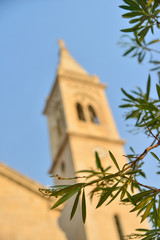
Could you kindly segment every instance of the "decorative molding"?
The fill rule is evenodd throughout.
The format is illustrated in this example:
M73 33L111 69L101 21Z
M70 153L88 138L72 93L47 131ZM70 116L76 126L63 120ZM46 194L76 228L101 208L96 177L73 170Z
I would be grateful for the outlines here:
M98 136L94 136L90 134L79 133L68 131L67 132L68 136L72 136L90 139L94 139L103 141L117 144L123 145L125 144L125 140L121 139L113 139L105 137Z

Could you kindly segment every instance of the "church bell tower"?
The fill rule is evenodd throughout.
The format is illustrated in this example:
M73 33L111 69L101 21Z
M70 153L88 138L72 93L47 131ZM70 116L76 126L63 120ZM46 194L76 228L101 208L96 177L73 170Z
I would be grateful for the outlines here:
M124 141L120 139L108 102L105 95L105 84L101 83L96 75L89 75L74 59L70 54L62 40L59 40L60 54L56 78L50 94L46 102L44 113L47 116L48 122L52 161L50 170L50 174L57 174L63 177L71 177L75 176L75 171L87 169L95 167L95 152L96 150L106 167L112 165L112 163L108 155L109 149L119 161L121 167L126 161L123 155L125 154L123 148ZM134 214L129 213L131 207L119 205L118 200L107 206L103 206L95 210L97 199L92 202L88 199L87 204L87 220L85 225L82 224L80 208L71 222L69 216L71 209L72 201L66 204L63 209L59 220L59 225L66 234L67 239L72 240L123 240L123 236L133 232L139 225L140 220ZM64 184L55 179L55 184Z

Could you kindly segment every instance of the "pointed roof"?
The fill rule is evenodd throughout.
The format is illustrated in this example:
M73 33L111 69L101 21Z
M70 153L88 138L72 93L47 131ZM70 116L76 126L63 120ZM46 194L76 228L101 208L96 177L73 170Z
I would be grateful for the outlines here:
M87 71L81 66L77 63L75 59L71 56L68 50L65 45L64 41L61 39L59 39L58 42L60 50L59 52L60 58L59 62L58 71L64 70L65 72L65 70L73 72L76 72L82 74L88 75Z

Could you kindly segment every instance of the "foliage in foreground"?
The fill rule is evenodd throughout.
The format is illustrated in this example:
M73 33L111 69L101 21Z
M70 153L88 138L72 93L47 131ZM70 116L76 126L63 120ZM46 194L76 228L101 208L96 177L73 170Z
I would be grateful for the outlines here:
M118 161L110 151L109 154L117 170L113 173L108 166L105 170L102 165L99 157L96 152L96 170L86 170L76 173L85 175L83 182L70 185L61 185L52 187L49 189L41 189L40 191L45 195L51 197L58 197L57 202L53 205L52 210L62 204L75 195L75 200L71 212L70 219L72 219L76 211L79 201L81 201L82 211L82 217L84 224L86 219L86 206L85 189L89 186L93 187L90 193L90 198L92 199L94 195L100 196L96 208L100 208L103 204L108 205L118 197L122 203L131 204L132 208L131 212L136 211L141 218L142 223L147 217L152 225L152 229L137 229L136 233L128 236L131 239L138 238L145 240L160 239L160 189L150 186L142 184L136 177L141 176L145 177L143 170L143 165L146 155L149 155L151 163L153 162L153 158L156 159L158 167L160 167L160 158L156 155L154 151L160 144L160 140L159 136L160 132L160 82L155 83L156 94L155 98L150 96L151 77L149 73L145 93L138 87L130 93L127 93L123 88L122 91L125 97L123 100L125 103L119 106L128 110L126 114L126 120L131 119L135 121L135 127L139 130L143 130L147 137L149 136L151 140L151 145L146 148L143 153L137 155L131 147L131 154L127 155L128 161L121 169L118 164ZM127 49L124 54L124 56L130 55L132 57L136 57L139 63L143 62L147 55L149 55L149 62L152 66L152 71L160 71L160 61L159 57L160 51L152 47L160 41L158 38L150 40L150 35L152 35L160 29L160 19L160 0L123 0L123 5L119 6L127 12L121 16L128 19L131 27L121 30L121 31L132 35L127 35L129 42L123 42L123 44ZM76 178L81 178L78 174ZM156 174L160 174L159 170ZM61 179L63 178L56 176ZM136 190L138 189L138 194Z

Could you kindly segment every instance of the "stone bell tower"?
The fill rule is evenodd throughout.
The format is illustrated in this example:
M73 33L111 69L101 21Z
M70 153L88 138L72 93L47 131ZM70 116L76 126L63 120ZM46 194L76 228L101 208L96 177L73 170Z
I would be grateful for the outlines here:
M59 40L60 53L59 65L58 65L56 78L52 89L45 106L44 112L47 117L49 130L52 161L52 165L50 169L50 174L58 174L64 177L71 177L75 176L74 172L79 170L93 168L95 167L95 151L97 151L101 159L106 167L113 164L108 155L109 149L119 161L121 167L126 161L123 156L124 152L123 147L124 141L120 139L108 102L105 95L105 85L100 82L98 77L94 75L90 75L78 64L70 54L62 40ZM63 209L59 221L60 226L66 234L68 240L74 240L122 240L123 236L133 232L139 225L140 220L133 213L129 213L130 207L119 205L118 200L107 206L103 206L96 210L95 207L98 200L95 196L91 204L89 198L87 201L87 220L85 225L82 224L80 207L72 221L69 220L69 215L71 211L72 201L66 204ZM55 179L55 184L65 184L63 183Z

